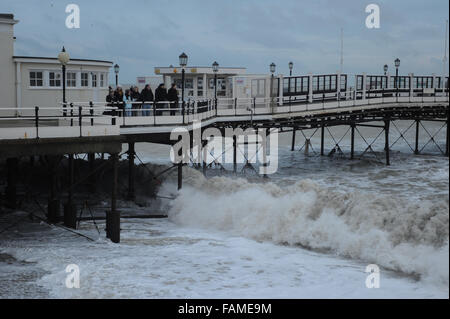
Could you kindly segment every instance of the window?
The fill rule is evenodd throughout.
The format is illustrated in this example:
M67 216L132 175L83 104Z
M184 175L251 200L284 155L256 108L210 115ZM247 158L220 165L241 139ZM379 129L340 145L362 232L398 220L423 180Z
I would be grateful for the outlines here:
M265 93L265 79L253 79L252 82L252 97L264 97Z
M43 72L41 71L32 71L29 73L30 77L30 86L33 87L42 87L43 85Z
M347 89L347 76L345 75L341 75L340 82L340 90L342 91L346 91Z
M81 75L81 86L84 87L88 87L89 83L88 77L88 73L86 72L82 72Z
M93 73L92 74L92 87L97 87L97 74Z
M52 87L60 87L61 85L61 73L57 72L49 72L49 86Z
M67 87L76 87L76 73L74 72L67 72L66 77L67 77L66 81L67 83Z
M197 78L197 96L203 96L203 78L199 78L201 77Z
M105 75L106 74L102 73L100 75L100 87L105 87L105 80L104 82Z

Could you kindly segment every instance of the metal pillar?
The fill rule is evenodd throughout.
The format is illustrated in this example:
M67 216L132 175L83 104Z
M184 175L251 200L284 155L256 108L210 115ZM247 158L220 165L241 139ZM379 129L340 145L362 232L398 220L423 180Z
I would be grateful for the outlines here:
M416 127L415 144L415 149L414 154L418 155L419 153L419 137L420 121L418 120L416 120Z
M182 175L183 157L183 148L180 148L178 152L179 159L179 163L177 164L178 182L178 190L181 190L182 188ZM180 143L182 139L181 135L180 137L179 135L178 142Z
M112 189L111 196L111 210L107 214L107 218L106 222L107 226L107 237L114 243L120 243L120 213L117 209L117 194L118 172L118 153L113 153L115 154L111 154L112 165L113 171Z
M95 193L96 191L96 174L93 173L95 169L95 153L90 153L88 154L89 170L90 175L89 180L89 188L91 193Z
M6 203L8 207L12 209L16 209L17 207L17 188L16 184L17 184L18 162L18 158L8 158L7 161L7 176L6 199Z
M207 152L208 150L207 145L207 141L204 141L202 144L202 167L203 173L206 177L207 163Z
M322 120L321 131L321 156L324 156L324 141L325 129L324 120Z
M294 151L295 145L296 132L296 128L294 126L292 136L292 140L291 151Z
M237 139L236 135L233 135L233 172L236 173L237 171Z
M384 121L385 123L385 147L386 161L386 165L389 166L390 164L390 157L389 140L389 136L390 120L388 119Z
M446 132L446 143L445 156L449 156L449 137L450 133L448 127L448 126L450 119L450 112L448 106L447 109L447 118L446 125L447 123Z
M68 161L69 165L68 166L69 185L68 196L68 202L64 206L64 226L71 228L76 229L77 224L76 207L73 202L73 196L74 174L74 155L70 153Z
M57 173L58 159L54 156L48 156L47 158L49 173L49 179L50 183L48 203L48 213L47 217L49 223L56 223L60 221L60 202L57 198L57 180L58 178Z
M354 158L354 148L355 132L355 123L352 123L351 126L351 152L350 159L353 160Z
M135 166L134 164L135 158L135 143L131 141L128 145L128 161L129 171L128 178L129 176L128 185L128 192L127 199L130 200L135 200L135 174L134 170Z

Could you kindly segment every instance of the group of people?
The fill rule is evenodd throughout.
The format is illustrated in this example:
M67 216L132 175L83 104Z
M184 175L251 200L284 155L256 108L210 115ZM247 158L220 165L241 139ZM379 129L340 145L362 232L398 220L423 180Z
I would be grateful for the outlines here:
M151 116L153 111L153 115L162 115L165 108L166 109L170 109L170 115L175 115L178 108L178 102L179 100L177 88L174 82L169 90L166 89L164 83L161 83L156 89L154 94L149 84L145 85L144 89L140 93L137 86L133 86L123 92L122 86L118 86L114 91L110 86L106 101L109 106L118 106L125 116Z

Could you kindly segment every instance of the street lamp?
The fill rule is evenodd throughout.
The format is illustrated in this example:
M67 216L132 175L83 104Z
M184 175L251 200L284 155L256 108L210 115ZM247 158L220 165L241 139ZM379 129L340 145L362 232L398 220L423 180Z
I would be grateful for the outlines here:
M289 62L290 77L291 75L292 77L293 64L292 60L291 62Z
M216 61L212 64L212 68L214 73L214 83L215 91L214 96L216 100L217 98L217 75L219 67L219 65Z
M116 88L118 85L118 76L120 69L119 65L117 64L115 64L114 67L115 76Z
M182 69L182 107L183 121L183 125L185 121L185 103L184 99L185 83L185 68L187 64L188 60L188 56L183 52L179 57L179 63Z
M66 85L66 66L70 60L70 58L69 54L65 51L65 47L63 46L62 50L58 55L58 59L62 66L62 72L63 92L63 106L64 110L63 112L63 116L67 116L66 107L66 91L65 93Z
M276 67L275 63L272 62L270 65L271 79L271 90L270 94L271 98L271 103L272 111L273 113L274 101L274 97L273 93L274 89L274 75Z
M398 58L393 62L395 63L396 71L396 81L395 79L397 92L396 96L398 97L399 83L399 75L400 59Z
M386 77L388 70L388 66L386 63L384 66L384 74Z

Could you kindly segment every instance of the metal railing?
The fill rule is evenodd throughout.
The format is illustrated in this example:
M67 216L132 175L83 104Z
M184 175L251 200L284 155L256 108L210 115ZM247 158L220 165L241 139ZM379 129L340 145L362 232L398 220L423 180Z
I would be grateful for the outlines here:
M16 112L17 108L0 108L0 121L17 120L31 120L35 129L34 138L40 138L40 129L51 127L49 120L58 120L57 127L78 128L78 135L72 131L71 136L83 136L101 133L90 133L86 128L98 126L115 127L181 125L188 125L196 121L203 121L215 118L219 120L257 120L259 115L263 119L268 119L274 116L291 116L294 112L296 117L306 112L313 112L346 108L364 108L371 107L381 104L396 104L438 102L449 102L449 89L389 89L361 90L349 89L343 92L326 93L309 95L299 98L291 96L274 97L232 98L202 99L189 99L184 102L155 101L133 102L128 103L120 102L80 102L60 103L60 107L54 108L45 107L21 108L21 114L13 116L2 116L2 112Z

